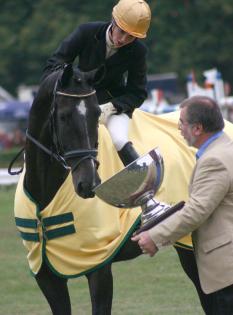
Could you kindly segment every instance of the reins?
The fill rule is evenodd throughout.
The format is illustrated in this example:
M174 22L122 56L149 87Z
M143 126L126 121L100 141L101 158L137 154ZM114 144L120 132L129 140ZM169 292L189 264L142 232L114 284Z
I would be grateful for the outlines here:
M79 158L81 158L76 164L74 168L71 170L73 171L77 168L80 163L87 159L91 159L95 160L96 163L98 163L96 159L97 155L97 150L95 149L80 149L69 151L63 154L63 156L54 152L50 150L34 138L26 131L26 137L38 147L43 151L49 155L51 157L55 159L66 169L70 169L66 162L66 159Z
M23 153L25 150L24 146L15 156L10 163L8 167L8 173L11 175L18 175L23 171L23 167L22 167L17 171L12 171L13 166L14 164Z
M27 138L32 142L39 148L46 153L51 157L57 160L65 169L69 169L68 165L66 163L64 157L50 150L38 141L28 133L28 129L26 132L26 138Z

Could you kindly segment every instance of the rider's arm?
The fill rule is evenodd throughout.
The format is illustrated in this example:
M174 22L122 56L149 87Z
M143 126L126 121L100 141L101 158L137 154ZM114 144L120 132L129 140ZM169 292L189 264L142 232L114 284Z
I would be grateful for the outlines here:
M128 66L128 73L126 83L123 94L115 98L111 101L116 108L120 112L132 112L135 108L140 107L142 103L143 103L147 96L146 85L147 81L146 79L147 69L146 60L147 50L145 46L141 43L137 43L134 48L132 52L132 57Z
M83 25L81 25L75 29L68 37L64 39L56 50L53 54L47 61L43 71L43 78L45 77L52 72L60 67L62 67L64 64L73 63L76 58L79 54L82 47L84 43L85 38L83 30Z

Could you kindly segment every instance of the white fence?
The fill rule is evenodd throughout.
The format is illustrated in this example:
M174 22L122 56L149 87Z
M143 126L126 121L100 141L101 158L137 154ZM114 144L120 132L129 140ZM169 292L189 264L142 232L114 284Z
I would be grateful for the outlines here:
M19 175L9 175L8 170L6 169L0 169L0 186L7 186L12 185L17 183L19 178ZM13 169L13 171L16 171L16 169Z

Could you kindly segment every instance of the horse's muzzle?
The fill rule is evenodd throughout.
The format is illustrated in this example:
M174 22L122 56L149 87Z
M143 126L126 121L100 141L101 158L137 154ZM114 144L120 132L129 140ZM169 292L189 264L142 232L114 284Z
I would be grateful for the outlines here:
M80 197L85 199L90 198L96 197L95 196L94 188L101 183L99 176L94 183L92 182L85 181L81 181L75 184L74 182L74 185L75 191Z

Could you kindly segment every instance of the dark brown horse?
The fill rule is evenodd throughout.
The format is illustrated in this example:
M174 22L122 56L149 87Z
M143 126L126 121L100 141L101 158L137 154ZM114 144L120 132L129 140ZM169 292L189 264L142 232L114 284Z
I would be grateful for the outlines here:
M55 71L42 82L38 93L34 101L30 112L25 154L25 172L23 186L37 204L37 217L40 218L40 212L48 206L66 179L71 174L75 192L82 198L90 198L94 197L93 189L100 181L97 171L98 163L96 159L98 142L98 120L100 112L93 84L100 79L102 75L101 70L85 73L69 65L62 69ZM112 262L131 259L140 255L141 251L137 244L132 242L129 235L124 245L112 256L110 260L101 267L92 272L85 274L88 280L92 305L92 314L99 315L111 315L113 288L113 281L111 269ZM71 315L71 306L67 283L67 279L56 274L50 266L44 253L41 266L35 276L36 281L47 300L54 315ZM178 250L184 268L198 287L199 283L192 271L190 255ZM30 218L25 220L16 217L16 224L21 227L38 227L42 224ZM35 239L37 233L29 233L21 232L21 236L28 241Z

